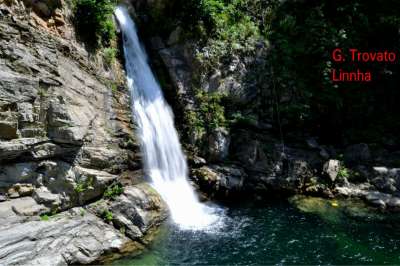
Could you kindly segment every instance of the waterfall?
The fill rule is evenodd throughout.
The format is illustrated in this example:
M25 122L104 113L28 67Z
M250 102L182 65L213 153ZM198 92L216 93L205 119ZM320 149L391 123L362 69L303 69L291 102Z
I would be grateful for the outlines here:
M148 63L147 55L138 38L136 27L125 7L120 6L115 10L115 15L119 23L123 36L123 47L124 51L128 86L131 94L133 113L138 125L137 133L141 141L141 150L143 154L144 168L146 174L149 178L153 187L159 192L169 207L172 219L183 228L197 229L206 227L216 221L217 217L213 212L212 208L200 203L188 181L188 166L180 144L177 132L174 126L173 114L171 109L164 99L162 91Z

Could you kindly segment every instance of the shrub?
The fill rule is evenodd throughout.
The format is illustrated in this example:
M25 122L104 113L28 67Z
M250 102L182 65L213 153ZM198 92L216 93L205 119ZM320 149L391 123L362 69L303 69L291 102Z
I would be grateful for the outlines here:
M199 106L199 112L206 130L213 130L220 127L224 127L226 124L225 112L224 108L221 103L224 95L218 92L208 93L203 91L199 91L196 96Z
M115 27L112 16L116 2L113 0L75 0L74 5L74 17L77 30L82 39L95 48L99 47L100 45L109 46L116 37L115 31Z
M103 49L103 57L107 65L110 65L114 63L117 55L117 49L112 47L108 47Z
M108 210L104 210L101 216L105 221L110 222L113 220L113 214L112 212Z
M350 170L347 168L343 166L340 166L340 168L338 172L338 177L341 178L349 178L350 176Z
M114 199L118 196L122 194L124 191L124 190L121 184L112 184L111 186L107 187L107 188L104 193L104 196L105 198Z

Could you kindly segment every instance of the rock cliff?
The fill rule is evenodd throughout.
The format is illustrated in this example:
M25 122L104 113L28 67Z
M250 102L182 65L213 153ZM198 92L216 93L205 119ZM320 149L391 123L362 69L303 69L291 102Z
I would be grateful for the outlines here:
M56 265L91 263L137 250L143 247L145 240L166 216L166 208L158 196L148 186L140 184L140 156L133 131L134 127L131 119L129 94L124 86L122 66L116 62L111 66L106 65L99 56L90 52L76 40L74 28L71 23L71 11L67 1L0 1L0 211L1 226L0 251L0 263L5 265L26 263Z
M155 68L176 115L176 120L191 163L193 180L212 197L238 199L248 196L253 198L276 197L298 194L327 197L358 197L381 209L398 211L400 191L399 158L399 146L397 141L387 141L386 136L374 142L364 142L354 134L347 138L338 138L335 134L347 129L336 127L330 129L328 134L321 134L320 128L334 122L327 116L321 121L315 120L311 125L297 128L296 123L303 123L303 113L295 111L302 105L302 97L307 94L307 88L300 89L303 79L289 76L284 79L271 69L280 69L281 65L273 62L275 55L283 63L285 53L292 51L290 45L283 43L272 44L267 37L251 32L251 23L247 24L246 15L261 30L265 27L270 31L278 31L287 21L284 12L282 25L279 20L279 9L292 4L279 1L229 1L192 2L160 1L133 1L143 28L142 34L147 41ZM318 103L324 112L337 115L336 109ZM329 90L313 84L319 92ZM212 24L214 19L214 27L207 31L207 23ZM275 38L292 35L288 31ZM287 59L289 65L295 61L294 57ZM278 20L278 26L268 19ZM232 10L235 4L242 9ZM361 117L352 117L354 121L359 121ZM311 127L319 128L314 133ZM300 49L297 45L293 50ZM294 113L297 117L292 119Z

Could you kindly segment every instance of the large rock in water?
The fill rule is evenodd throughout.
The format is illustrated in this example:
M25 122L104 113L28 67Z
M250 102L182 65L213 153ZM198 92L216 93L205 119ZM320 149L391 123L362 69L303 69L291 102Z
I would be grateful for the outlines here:
M110 213L118 206L114 219L106 221L86 204L99 201L110 186L119 182L120 177L140 168L140 159L131 121L129 98L129 93L121 89L113 92L111 88L124 83L123 79L106 77L122 77L122 68L117 66L107 70L91 55L73 39L65 38L67 32L74 32L68 17L70 10L61 6L65 1L52 0L26 1L0 1L0 265L27 264L55 265L96 263L115 252L120 255L141 248L143 240L165 217L166 208L158 196L150 188L143 186L125 187L126 194L121 195L113 201L104 201ZM125 234L120 233L121 224L127 229ZM133 234L135 227L139 228L140 235ZM38 215L45 217L42 222Z

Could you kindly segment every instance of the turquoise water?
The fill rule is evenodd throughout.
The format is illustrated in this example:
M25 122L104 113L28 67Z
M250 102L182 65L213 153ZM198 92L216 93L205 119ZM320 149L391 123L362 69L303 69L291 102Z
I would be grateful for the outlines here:
M222 228L212 229L208 232L200 231L182 231L170 222L167 222L158 237L148 251L136 258L126 258L115 263L121 265L175 265L179 264L194 265L253 265L332 264L355 264L359 265L372 264L400 264L400 225L396 217L390 217L383 219L366 215L342 215L349 210L339 211L333 207L329 207L322 212L317 213L301 211L286 202L272 202L262 206L239 206L227 208L224 215L224 224Z

